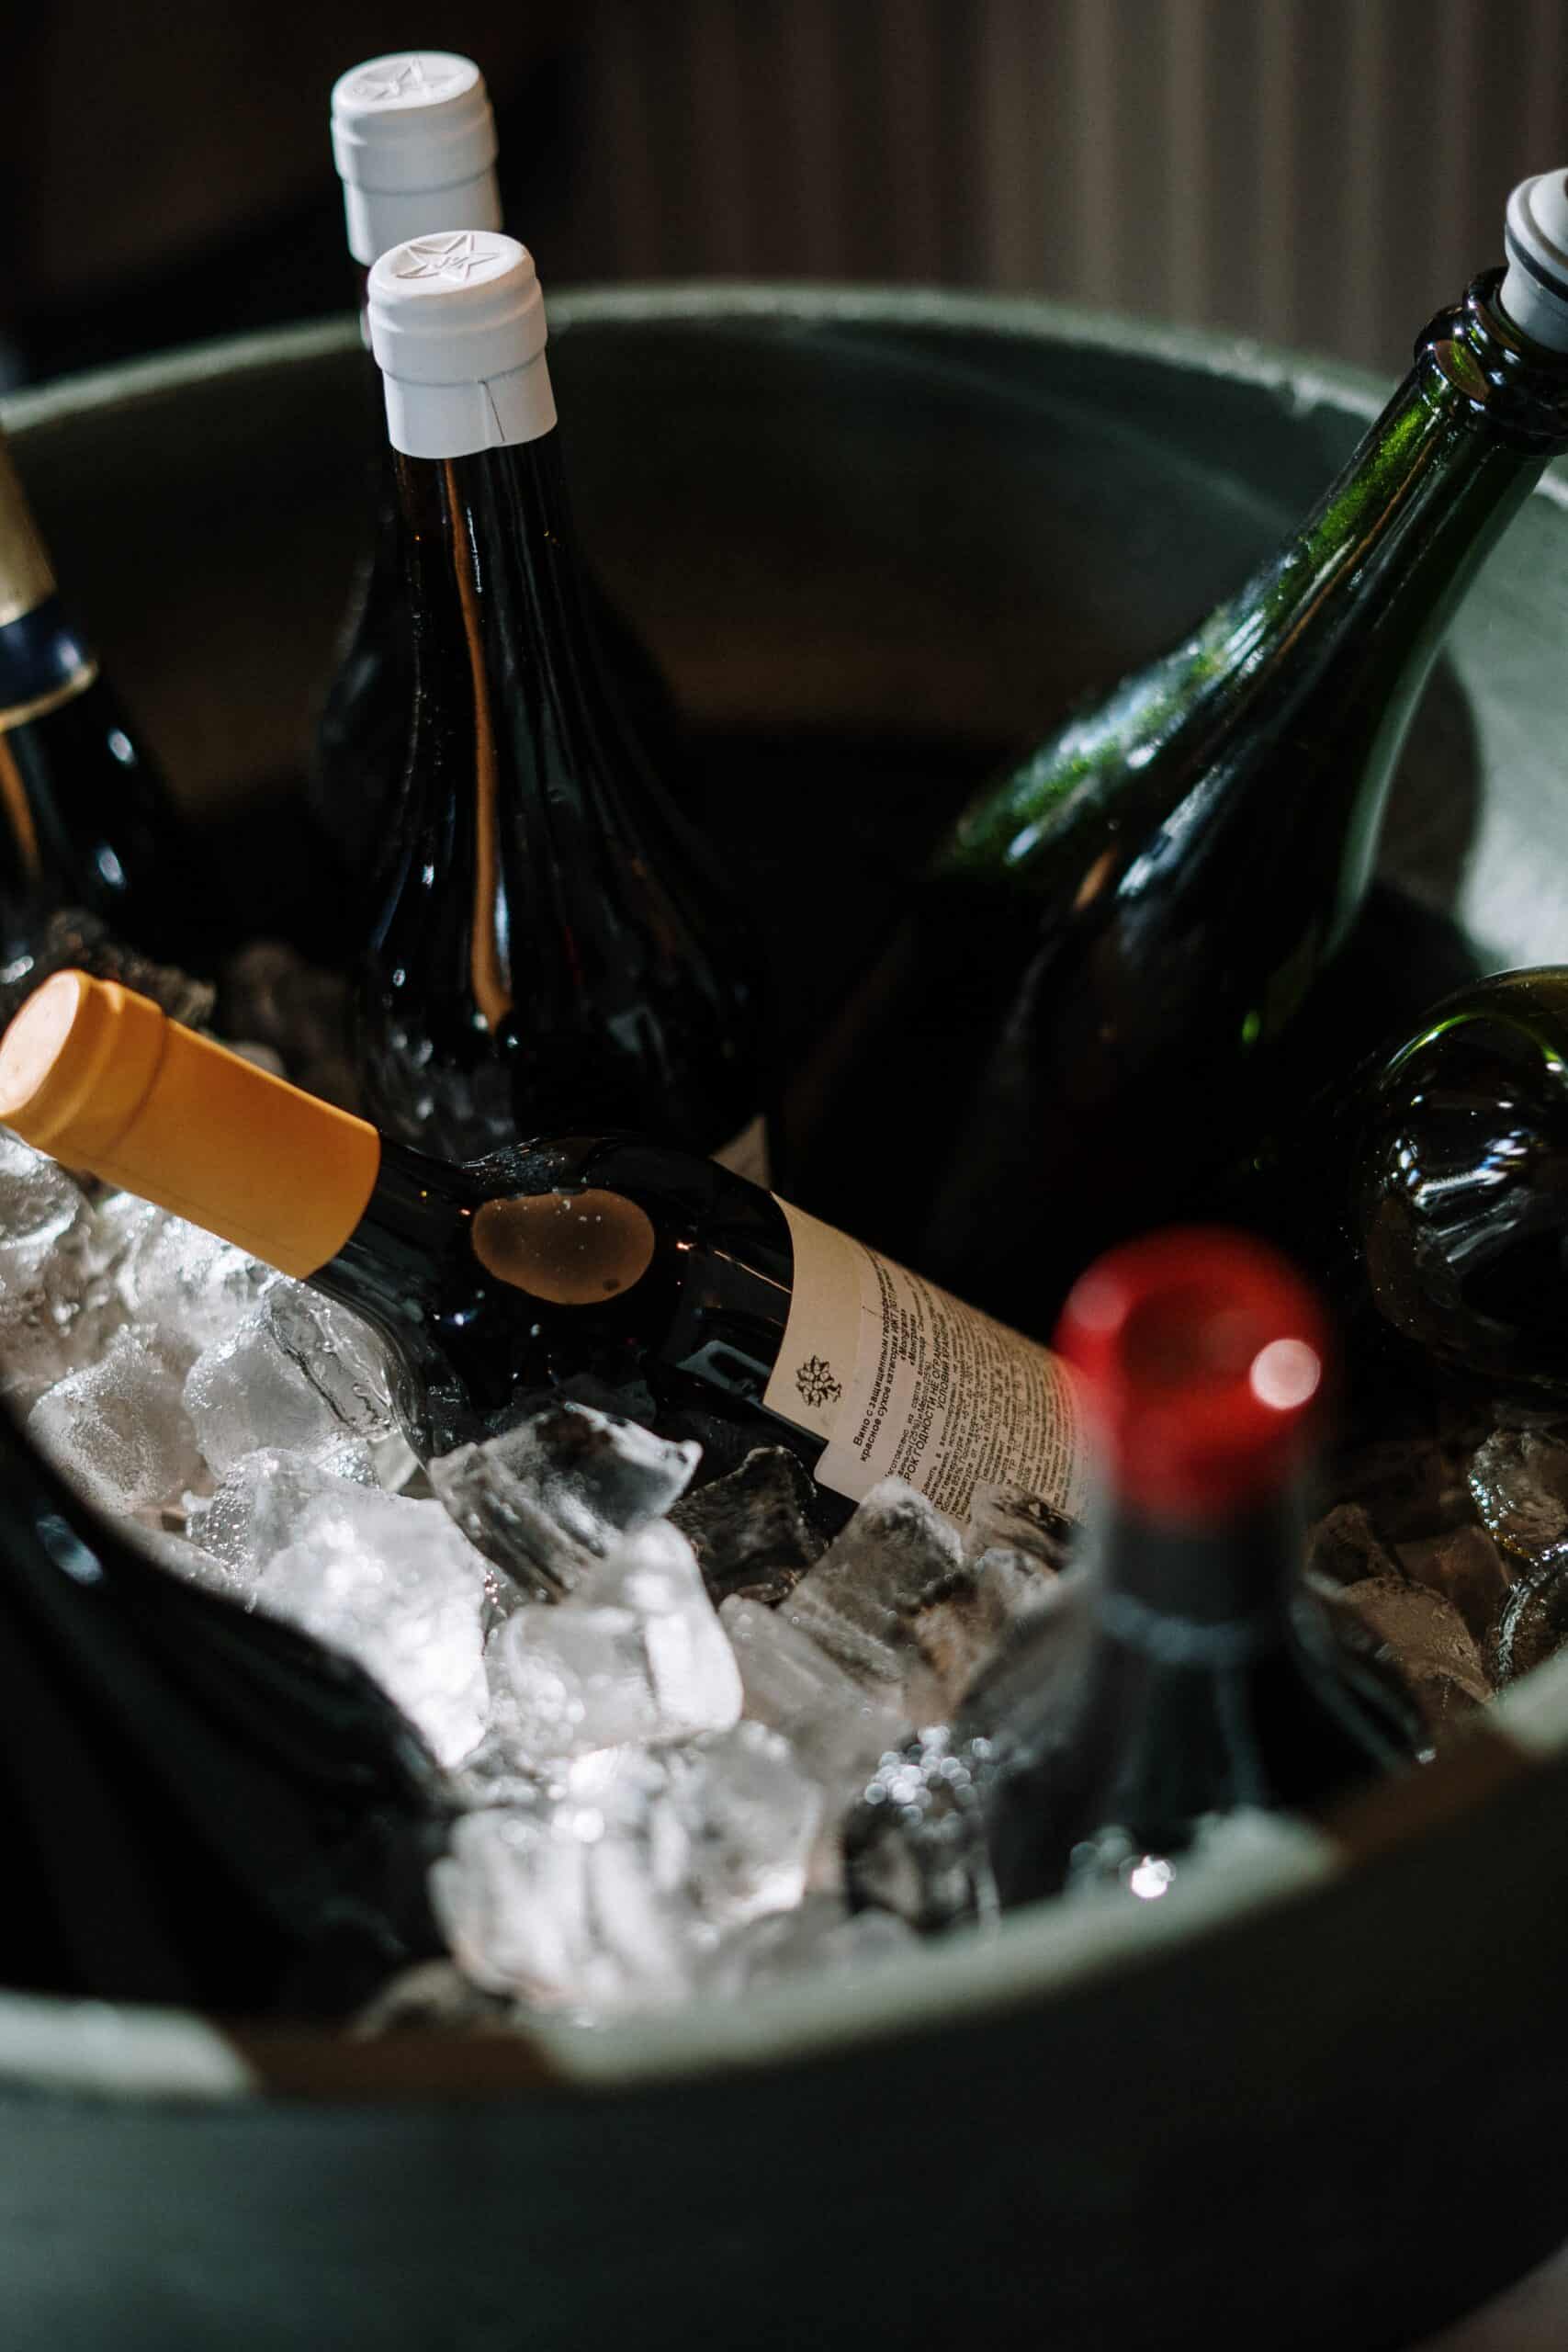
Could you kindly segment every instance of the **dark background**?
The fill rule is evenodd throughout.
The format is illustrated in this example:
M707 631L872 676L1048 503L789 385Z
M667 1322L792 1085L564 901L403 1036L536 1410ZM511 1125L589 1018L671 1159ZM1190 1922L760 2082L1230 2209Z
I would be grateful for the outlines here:
M1396 370L1422 319L1499 252L1502 203L1516 178L1568 161L1568 0L321 0L308 8L265 0L166 6L57 0L6 13L0 188L8 230L0 277L0 385L348 306L349 277L325 129L333 77L366 56L409 44L458 49L481 62L498 109L507 223L534 247L545 283L725 276L919 281L1012 289L1255 334Z

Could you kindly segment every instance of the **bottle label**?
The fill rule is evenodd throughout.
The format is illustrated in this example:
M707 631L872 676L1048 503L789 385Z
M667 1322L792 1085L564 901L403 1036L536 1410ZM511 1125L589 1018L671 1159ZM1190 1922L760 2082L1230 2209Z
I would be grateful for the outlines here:
M964 1520L976 1485L1003 1482L1037 1495L1067 1518L1081 1516L1086 1483L1085 1448L1073 1374L1052 1352L954 1299L933 1284L781 1200L794 1248L794 1279L784 1337L762 1399L769 1411L826 1441L815 1470L818 1482L855 1501L885 1476L898 1476L958 1521Z
M759 1114L724 1146L712 1154L713 1159L729 1170L765 1189L769 1186L771 1166L767 1123L764 1114Z

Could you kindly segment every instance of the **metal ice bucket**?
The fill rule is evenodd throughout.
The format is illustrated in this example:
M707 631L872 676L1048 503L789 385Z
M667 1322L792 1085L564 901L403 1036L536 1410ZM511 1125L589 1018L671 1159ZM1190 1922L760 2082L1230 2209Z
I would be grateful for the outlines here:
M1240 1866L1132 1919L1044 1908L869 1975L514 2042L347 2041L48 2000L0 1998L0 2331L7 2346L604 2347L704 2342L907 2346L914 2338L1092 2348L1217 2341L1274 2347L1402 2344L1477 2301L1560 2241L1568 2223L1557 2046L1568 1995L1568 1664L1545 1667L1498 1704L1487 1736L1359 1808L1333 1846L1279 1831ZM706 288L553 302L556 373L581 521L606 581L658 647L699 724L736 743L775 730L773 755L714 763L714 820L771 911L780 972L827 986L953 791L996 746L1043 729L1073 695L1158 648L1226 587L1319 486L1380 398L1366 379L1245 346L1009 301L900 293ZM263 795L297 763L362 517L363 362L347 326L210 347L17 400L6 419L45 528L131 700L192 801ZM1498 961L1549 958L1560 945L1567 864L1568 487L1554 477L1534 496L1471 597L1406 759L1395 854L1418 888L1449 894Z

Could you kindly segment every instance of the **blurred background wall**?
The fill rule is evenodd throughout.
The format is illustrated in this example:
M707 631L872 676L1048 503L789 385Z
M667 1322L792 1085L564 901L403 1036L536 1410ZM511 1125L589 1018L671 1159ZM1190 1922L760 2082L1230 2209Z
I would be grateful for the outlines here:
M54 0L47 9L13 12L6 40L6 130L0 184L10 228L0 290L0 385L164 345L347 307L350 282L326 141L327 92L334 74L370 53L413 44L467 50L483 64L498 107L507 220L536 249L547 287L587 280L752 276L935 282L1029 292L1255 334L1396 370L1424 317L1500 251L1501 206L1516 178L1568 160L1568 0L423 0L219 1L181 6Z

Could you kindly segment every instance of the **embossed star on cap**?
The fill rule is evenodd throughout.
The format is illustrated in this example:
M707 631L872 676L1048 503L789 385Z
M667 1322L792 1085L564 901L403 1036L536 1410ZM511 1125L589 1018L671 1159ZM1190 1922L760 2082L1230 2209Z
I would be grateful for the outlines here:
M349 96L368 103L385 103L406 97L438 96L462 79L460 69L426 61L421 55L411 55L384 63L358 77L350 87Z
M402 256L392 266L394 274L400 278L449 278L465 285L475 274L503 266L506 254L476 243L476 232L467 231L412 241L404 247Z

